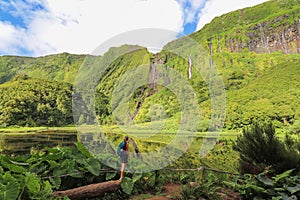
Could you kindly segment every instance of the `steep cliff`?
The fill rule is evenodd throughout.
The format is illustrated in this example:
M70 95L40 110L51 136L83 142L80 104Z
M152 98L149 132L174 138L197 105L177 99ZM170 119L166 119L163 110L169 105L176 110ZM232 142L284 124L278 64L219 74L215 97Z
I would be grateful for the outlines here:
M269 53L279 51L286 53L300 53L300 0L272 0L262 4L252 7L239 10L217 17L210 23L206 25L200 30L188 36L201 44L213 53L220 52L246 52L251 51L259 53ZM180 40L174 41L166 46L171 46L178 45L178 43L185 43L184 39Z

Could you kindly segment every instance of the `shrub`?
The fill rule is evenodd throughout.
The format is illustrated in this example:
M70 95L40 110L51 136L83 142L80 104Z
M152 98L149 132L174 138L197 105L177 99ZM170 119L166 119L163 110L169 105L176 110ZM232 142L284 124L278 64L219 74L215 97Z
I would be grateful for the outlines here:
M273 124L264 122L262 123L256 122L253 124L249 126L251 127L244 128L242 136L239 136L235 145L234 144L234 149L240 153L241 167L241 173L253 173L253 171L260 172L266 167L270 167L276 174L291 169L295 168L299 169L300 165L300 146L297 140L293 140L287 135L284 141L282 141L277 137L275 135L275 129ZM250 170L249 165L254 167ZM257 168L254 171L253 168Z

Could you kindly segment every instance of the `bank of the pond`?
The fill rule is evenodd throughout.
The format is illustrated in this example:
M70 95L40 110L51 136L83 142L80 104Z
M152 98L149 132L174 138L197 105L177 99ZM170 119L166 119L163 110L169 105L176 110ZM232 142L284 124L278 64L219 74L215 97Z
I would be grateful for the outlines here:
M0 135L7 134L18 134L23 133L21 134L30 133L35 133L49 131L61 132L65 133L76 132L76 127L74 126L67 126L63 127L14 127L0 128Z
M74 127L29 127L31 128L25 127L19 128L13 127L15 128L6 128L0 130L0 154L26 154L32 151L38 151L47 147L64 146L70 147L75 145L74 144L77 140L77 133Z

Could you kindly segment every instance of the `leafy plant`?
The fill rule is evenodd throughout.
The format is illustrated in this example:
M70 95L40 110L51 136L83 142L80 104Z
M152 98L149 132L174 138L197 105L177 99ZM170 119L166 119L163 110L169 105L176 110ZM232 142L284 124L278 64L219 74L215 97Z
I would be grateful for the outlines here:
M243 135L239 136L236 143L234 147L240 154L241 164L241 171L244 173L256 173L245 166L246 162L251 165L256 166L256 172L263 171L265 167L270 167L276 172L274 173L279 173L290 169L297 168L299 169L300 157L300 153L298 148L298 142L293 140L287 136L285 140L281 141L275 134L275 128L273 124L264 122L262 123L256 122L249 127L243 129Z
M224 177L220 176L217 174L206 172L204 177L203 178L202 182L194 182L192 183L197 183L192 185L188 184L184 186L180 196L179 199L195 199L195 200L200 198L211 199L222 199L218 192L222 190Z
M17 179L13 177L10 173L11 172L5 172L4 174L0 174L0 181L1 179L0 186L0 199L17 199L21 191L21 186Z
M36 154L13 157L7 156L0 156L0 186L1 190L0 194L2 198L0 199L15 199L19 198L24 199L51 199L53 190L62 190L97 182L105 181L105 174L101 173L101 170L106 170L100 164L98 160L91 156L82 144L76 143L77 148L46 148L43 153Z
M224 182L226 185L235 189L240 193L243 199L296 199L300 198L300 175L294 172L296 170L289 170L284 172L273 177L269 177L266 172L259 174L255 176L245 176L245 179L240 179L237 183L231 182L227 182L229 181Z

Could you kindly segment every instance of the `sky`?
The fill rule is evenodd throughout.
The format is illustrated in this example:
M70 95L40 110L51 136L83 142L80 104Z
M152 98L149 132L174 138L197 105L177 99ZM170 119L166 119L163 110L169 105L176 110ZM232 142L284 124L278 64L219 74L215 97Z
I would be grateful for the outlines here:
M242 8L256 5L264 2L268 0L0 0L0 55L39 56L65 52L77 54L89 54L95 50L98 46L114 37L131 31L145 29L156 29L167 30L176 33L167 35L161 43L159 48L182 35L187 35L201 29L205 24L210 22L215 17Z

